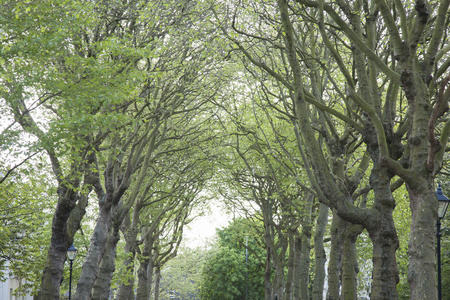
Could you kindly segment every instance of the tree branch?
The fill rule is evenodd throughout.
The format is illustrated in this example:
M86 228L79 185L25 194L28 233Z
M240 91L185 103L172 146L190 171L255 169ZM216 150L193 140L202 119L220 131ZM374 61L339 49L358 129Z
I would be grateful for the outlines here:
M355 33L347 24L336 12L333 8L326 4L323 4L323 8L340 27L347 35L350 39L355 45L357 47L367 55L369 59L373 60L374 62L380 69L382 71L393 80L397 81L400 80L400 74L394 71L381 60L378 55L371 50ZM305 5L310 7L314 7L318 8L320 4L315 1L307 0L296 0L297 2ZM395 45L400 41L400 45L401 43L401 41L395 22L390 14L389 10L387 9L388 16L390 16L390 20L393 24L395 28L394 34L399 37L395 41ZM397 48L402 49L401 45Z
M1 185L12 172L23 164L34 156L40 152L35 152L27 157L21 162L8 170L6 174L0 179L0 183Z
M439 47L441 43L441 40L445 30L447 15L450 3L450 0L442 0L438 2L440 3L438 10L437 17L436 23L435 21L434 31L430 41L428 47L425 57L425 66L427 69L426 75L427 74L431 73L431 69L435 66L435 59L438 52Z

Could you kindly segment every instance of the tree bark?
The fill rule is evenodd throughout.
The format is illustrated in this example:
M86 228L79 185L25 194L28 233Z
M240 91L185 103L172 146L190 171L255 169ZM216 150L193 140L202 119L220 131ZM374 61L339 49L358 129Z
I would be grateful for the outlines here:
M119 231L118 228L112 228L109 234L105 253L102 258L99 269L99 274L93 286L92 296L91 299L94 300L105 300L109 299L111 287L111 282L115 268L116 246L120 239Z
M346 222L341 219L342 228L340 225L340 230L339 232L341 235L340 241L342 242L342 269L341 273L342 279L342 283L341 294L340 299L346 300L350 300L357 299L357 276L359 272L356 249L356 240L359 235L363 229L361 225L357 225Z
M312 206L315 198L313 194L309 193L306 198L304 203L302 204L301 221L301 227L302 231L300 237L301 240L299 252L300 250L300 275L299 279L300 297L301 300L310 300L309 290L310 264L311 240L312 220L311 216L312 212Z
M134 298L134 289L133 291L134 283L134 262L136 254L135 247L131 246L127 243L125 247L125 252L128 255L124 262L126 277L125 281L121 282L117 296L117 300L127 300L132 294Z
M109 230L105 253L101 258L99 269L99 275L95 281L93 286L92 299L106 299L105 296L108 297L112 278L115 270L115 260L117 243L119 242L120 238L119 230L122 224L125 220L129 220L129 212L131 208L131 204L135 201L129 201L130 199L127 201L121 201L114 207L111 225ZM128 228L132 236L127 237L128 239L133 238L135 239L129 243L136 243L137 232L137 228ZM138 214L142 206L139 202L135 207L134 212ZM133 220L133 225L137 226L137 221ZM139 216L135 216L135 220L139 220ZM133 193L130 197L134 197Z
M143 252L142 250L140 261L140 265L138 271L138 285L137 289L136 300L146 300L150 299L151 287L153 283L152 277L154 269L154 258L152 252L154 245L154 239L150 234L144 241Z
M82 271L79 281L78 281L76 293L74 299L77 300L84 300L91 299L91 294L93 285L97 278L98 273L101 260L107 248L108 230L111 225L111 207L112 203L108 203L105 205L101 206L99 214L93 234L90 241L90 246L83 264Z
M278 263L275 263L275 277L273 281L273 291L274 295L277 295L278 299L284 299L284 291L285 283L284 272L284 268L281 267L283 266L279 266L277 269L276 264Z
M332 220L330 232L331 240L330 251L330 255L328 265L328 287L326 299L329 300L338 300L340 293L340 280L341 258L341 249L339 245L339 231L338 216L334 210Z
M147 172L153 152L159 145L156 141L158 134L157 129L160 125L150 122L145 125L142 135L131 135L132 141L135 142L131 148L125 168L122 164L123 158L115 160L110 157L104 173L105 190L101 189L96 190L99 200L99 216L90 241L90 246L83 265L81 275L77 285L77 290L74 299L79 300L89 299L94 283L97 278L100 264L106 249L109 229L114 224L117 230L134 203L139 193L142 184L147 174ZM131 193L127 201L121 199L123 195L130 185L132 175L139 167L140 170ZM112 143L112 147L118 147L114 139ZM138 166L138 161L143 157L142 165ZM112 223L112 218L115 214L115 223Z
M373 189L374 195L374 203L373 208L376 216L371 227L369 223L366 227L373 244L373 252L372 257L373 265L372 280L371 299L376 300L398 299L396 288L399 281L396 259L396 252L399 246L399 243L393 217L393 212L395 205L389 182L392 175L386 168L375 165L372 170L370 178L370 183Z
M284 263L286 248L285 241L283 241L284 237L278 235L278 247L275 247L275 240L273 232L274 228L267 222L265 225L266 228L264 237L267 245L269 245L270 252L270 256L272 261L273 266L275 269L275 273L272 286L272 297L276 294L279 299L284 299L285 278L284 269L285 264Z
M155 269L155 275L154 292L154 300L159 300L160 298L160 286L161 274L161 270L159 266L156 266Z
M338 216L334 211L331 232L331 242L330 257L328 269L328 285L327 300L336 300L343 299L348 300L353 299L357 299L357 280L358 268L355 241L362 230L362 225L357 225L347 222Z
M134 263L136 255L137 245L137 234L138 230L137 228L139 221L139 215L140 205L136 204L133 211L133 221L131 222L129 213L126 215L122 224L121 229L124 235L125 243L124 251L127 255L124 264L125 272L126 276L125 280L121 282L119 289L117 300L127 300L131 295L135 295L133 290L135 277L134 274Z
M271 274L271 252L269 246L266 246L266 256L265 267L264 280L265 294L264 292L265 297L264 300L272 300L272 293Z
M408 101L409 119L407 147L408 152L402 165L385 157L381 158L390 168L394 172L405 181L408 190L412 215L409 249L409 268L408 279L411 290L411 299L437 299L435 267L435 258L436 224L438 203L435 196L434 177L441 168L443 149L448 141L448 130L443 134L440 141L435 137L436 126L435 121L448 110L448 99L443 96L444 87L438 90L438 80L445 80L437 67L445 61L438 61L438 51L442 44L448 24L448 12L450 1L437 1L430 33L427 29L432 17L430 8L427 1L417 1L411 16L412 22L404 17L401 21L402 34L398 30L398 24L391 22L392 18L391 12L387 6L379 4L380 12L387 22L390 34L390 39L400 75L400 84ZM420 53L417 48L424 40L424 52ZM405 12L405 7L398 7ZM434 100L432 95L437 95Z
M40 290L35 300L43 300L52 299L59 300L60 288L63 270L66 259L67 250L70 245L70 241L73 241L73 235L69 236L67 228L67 222L72 211L76 200L76 193L68 189L62 188L60 187L59 189L65 197L59 200L52 222L52 234L50 246L48 251L46 264L43 271Z
M439 150L439 142L433 138L435 128L429 123L432 116L431 101L427 86L422 77L414 68L420 69L413 63L413 67L407 66L403 72L401 82L412 111L412 125L408 138L410 142L410 167L407 171L395 169L405 180L410 199L410 206L412 214L409 248L409 268L408 279L411 290L411 299L437 299L437 283L435 274L436 266L435 256L436 228L438 203L433 186L435 175L441 165L435 162L435 155ZM430 132L424 132L426 127Z
M437 299L436 264L435 250L437 213L438 202L431 184L425 183L414 187L409 186L409 192L411 203L412 216L409 249L409 255L410 257L408 279L411 290L411 299Z
M72 188L67 187L60 181L58 189L59 200L52 221L52 234L51 243L48 251L46 264L43 271L40 290L36 296L36 300L59 299L60 289L60 285L63 279L62 277L64 265L66 260L67 250L73 242L74 235L79 228L88 203L88 198L92 190L98 179L91 167L95 162L95 153L93 152L88 157L88 166L86 167L85 180L86 191L82 194L75 192L73 188L77 186L76 181L74 182Z
M147 268L147 283L148 289L147 294L147 299L151 299L150 298L154 290L152 287L153 287L154 282L154 261L152 260L151 259Z
M298 289L297 278L295 275L296 266L296 262L298 253L296 245L297 236L296 229L288 228L287 232L289 244L289 255L287 265L286 287L285 290L285 300L298 299L298 292L296 296L293 290Z
M314 237L315 263L315 275L313 288L312 295L312 300L322 300L323 298L324 287L325 277L325 273L326 255L323 241L327 224L328 224L328 212L329 208L324 204L320 204L319 217L318 215L316 229Z

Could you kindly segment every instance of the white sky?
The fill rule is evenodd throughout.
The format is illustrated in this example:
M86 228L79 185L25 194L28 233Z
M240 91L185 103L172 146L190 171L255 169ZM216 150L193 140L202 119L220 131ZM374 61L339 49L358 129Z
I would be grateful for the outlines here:
M211 211L203 216L198 217L188 225L184 232L184 243L189 247L193 248L198 247L207 246L208 242L214 237L217 228L226 227L231 220L232 220L232 216L226 213L219 203L214 203L214 201L211 205Z

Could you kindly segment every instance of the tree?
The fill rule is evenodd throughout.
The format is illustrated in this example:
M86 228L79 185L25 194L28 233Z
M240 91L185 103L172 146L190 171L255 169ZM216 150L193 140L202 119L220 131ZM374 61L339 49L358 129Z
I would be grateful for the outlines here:
M121 223L139 197L146 198L146 193L151 193L152 184L147 182L147 175L157 169L158 161L168 159L172 152L186 153L189 147L202 147L202 139L209 140L209 130L201 131L212 119L203 114L204 107L210 92L214 94L214 89L204 94L199 93L198 87L209 82L200 82L206 74L210 74L210 60L202 60L203 55L207 51L205 46L193 43L197 38L192 30L197 24L199 11L195 5L177 3L173 6L156 3L144 3L140 16L127 5L120 6L121 14L130 14L138 21L146 23L149 17L155 27L150 38L141 45L147 52L136 54L135 68L144 79L137 97L123 104L130 109L126 112L135 118L130 127L125 126L114 133L118 134L107 140L110 149L115 149L110 154L105 169L104 190L98 185L96 191L101 207L96 231L91 240L91 249L85 262L86 267L78 284L76 298L84 299L88 296L97 279L98 270L101 265L102 258L107 249L107 230L113 231L117 242ZM192 161L183 156L180 164L174 167L181 167L181 171L190 174L192 165L203 164L207 158L200 152ZM150 252L154 246L153 241L159 241L157 225L149 234L144 234L143 239L154 239L149 242ZM124 22L123 26L141 26L120 18L118 22ZM192 179L194 186L203 180L197 173ZM117 7L110 7L106 5L106 15L116 12ZM146 297L147 293L138 288L138 296ZM113 272L113 264L109 263L109 275ZM148 34L136 29L136 35ZM103 285L105 295L108 285L106 281ZM160 225L161 220L155 220L154 224ZM175 197L176 190L168 192ZM179 199L185 199L182 191ZM180 181L185 176L181 174ZM131 194L126 194L129 188ZM187 206L185 212L190 212ZM204 175L210 173L205 170Z
M265 249L260 247L255 241L260 238L256 235L252 234L251 223L256 221L242 220L237 219L229 226L217 232L219 239L218 243L210 252L207 256L205 265L202 272L201 295L202 299L264 299L264 282L263 284L264 273Z
M162 299L167 299L169 295L175 295L181 299L199 299L199 294L201 279L201 272L206 256L206 249L202 248L194 248L194 249L183 247L180 250L178 255L174 258L166 263L161 271L161 294L166 296Z
M371 299L397 299L397 282L407 274L412 299L436 298L434 244L437 206L434 182L442 168L447 175L446 154L449 134L448 103L450 96L448 29L450 0L405 2L378 0L351 1L297 0L222 2L169 1L155 2L144 0L101 2L71 1L49 1L29 2L18 0L0 4L0 77L2 173L0 179L1 195L17 194L13 203L4 203L1 245L9 248L8 258L18 274L29 267L22 264L21 251L34 253L33 239L23 239L20 233L33 231L26 207L12 212L8 205L21 205L24 199L34 199L32 208L42 208L41 196L54 198L52 232L37 299L58 299L67 249L73 241L92 200L99 201L99 214L77 289L78 299L105 298L111 287L120 232L124 233L127 273L133 274L135 258L139 263L138 298L148 298L151 284L157 284L154 292L157 299L161 268L177 253L184 225L191 219L190 213L219 159L218 174L232 191L227 194L241 201L241 211L264 221L265 298L275 291L282 298L308 298L311 239L314 231L316 275L313 297L320 299L324 264L323 242L329 206L333 214L329 268L329 298L355 298L357 294L357 250L361 243L372 248ZM396 233L405 227L393 218L407 198L395 196L403 183L408 191L411 214L408 273L406 269L404 237ZM43 173L53 174L49 190L36 183L40 177L26 162L37 164ZM241 257L242 248L227 245L217 248L218 253ZM123 281L121 298L132 295L133 282ZM222 293L223 297L242 295L242 285ZM18 186L18 182L37 189L28 195ZM232 259L218 263L243 271ZM249 204L256 206L262 214L254 214ZM322 203L319 213L314 198ZM15 222L15 217L25 221L25 225ZM317 214L316 232L312 223ZM23 244L13 243L19 238Z
M285 105L299 137L299 142L306 151L308 160L315 173L309 172L311 182L321 201L335 209L338 215L347 221L362 225L368 230L373 243L373 274L372 295L374 299L391 299L396 297L397 272L395 254L398 244L392 214L395 204L392 192L403 181L407 182L413 210L411 237L423 242L410 244L410 277L412 297L422 298L434 295L436 291L425 287L427 280L434 281L433 235L436 212L432 183L434 176L439 169L445 147L440 147L434 136L436 120L446 111L435 103L446 102L445 89L437 84L447 68L445 53L448 49L442 46L448 2L430 3L430 8L435 5L436 19L429 18L428 4L420 2L411 13L418 22L406 24L406 12L411 12L400 4L390 7L383 1L371 2L350 2L298 1L290 5L285 1L278 1L276 8L268 5L256 15L266 18L239 18L240 5L228 11L230 22L220 20L224 32L254 68L274 78L286 91L273 98L281 100L290 99ZM364 142L372 164L370 183L376 200L369 208L355 206L356 188L362 177L354 176L355 181L344 179L335 167L346 167L341 158L348 158L360 141ZM311 106L319 108L324 126L315 126ZM435 110L414 109L421 100L426 107L434 106ZM448 138L448 124L440 138L444 146ZM305 34L311 32L308 28L316 28L321 37ZM394 174L400 178L397 185L390 186ZM410 52L406 53L402 41L409 41ZM433 69L438 77L427 83ZM325 75L321 81L314 80L319 72ZM419 43L428 54L420 56ZM325 150L319 142L322 137L328 146ZM394 18L401 24L401 36L398 30ZM335 94L323 88L331 85ZM443 58L442 63L434 64L436 58ZM389 29L376 33L375 28L385 28ZM415 255L419 253L427 253L427 258ZM331 154L334 166L330 162L327 154ZM364 161L361 150L358 160ZM435 282L427 282L427 286L433 286ZM411 108L405 115L404 107ZM412 86L425 88L420 91ZM251 10L259 6L248 6ZM429 96L441 93L439 97ZM398 92L401 86L404 93ZM311 76L304 76L309 71Z
M106 247L112 215L130 184L135 184L134 191L140 191L139 181L132 176L139 170L141 179L145 176L149 163L156 156L154 151L163 141L179 139L182 134L197 136L191 129L176 127L194 119L188 114L200 107L206 100L199 97L196 89L199 80L209 72L203 67L212 61L203 59L207 46L192 42L196 34L191 29L197 20L193 4L177 2L174 6L144 1L132 1L125 3L89 3L73 2L69 4L50 1L27 7L22 2L8 3L1 17L5 25L2 35L7 43L1 63L5 74L2 89L2 101L6 102L16 123L20 124L22 131L37 139L36 148L47 152L54 175L59 184L59 200L53 220L53 236L39 298L48 299L58 297L66 250L71 243L83 217L92 190L100 203L99 220L79 283L78 293L87 298L94 284L104 253L116 243L121 222L119 216L125 216L135 200L132 196L117 212L110 247ZM175 42L181 47L167 47ZM43 124L33 118L44 118ZM185 64L195 60L198 64ZM46 47L39 48L42 41ZM145 156L144 165L140 159ZM179 51L184 46L186 51ZM171 131L170 137L165 132ZM175 119L168 124L170 118Z
M57 194L58 198L52 223L52 236L38 299L58 299L61 279L67 248L72 244L74 235L79 227L87 206L89 195L95 184L95 175L98 171L96 157L97 148L108 133L110 120L115 120L119 127L119 116L113 108L121 97L132 89L128 77L120 77L125 74L123 67L126 63L120 65L101 58L102 47L110 41L100 44L99 36L87 34L83 27L94 21L95 15L82 13L92 7L85 3L73 2L69 4L51 1L46 1L26 6L21 2L8 3L2 13L2 22L6 21L2 31L6 40L1 63L4 71L1 93L2 100L6 103L9 109L9 114L19 126L25 140L31 140L35 151L45 151L48 157L48 164L58 185ZM80 48L83 38L97 47ZM85 32L84 36L79 34Z
M353 99L369 117L371 126L376 131L376 146L378 150L377 156L372 158L373 162L394 173L406 182L409 192L412 214L410 248L410 266L409 279L412 299L435 298L436 290L429 287L435 285L434 234L434 226L436 218L436 205L433 181L442 164L443 153L448 139L449 124L443 127L439 140L435 136L439 128L436 122L447 110L444 105L447 101L444 87L447 81L445 74L448 59L444 55L448 50L441 45L445 35L449 1L436 2L417 1L414 10L409 11L405 5L388 6L385 1L378 1L369 6L354 6L352 11L361 9L373 17L366 19L367 38L357 37L360 19L353 21L354 29L343 27L343 31L356 49L354 55L358 77L358 86L362 92L365 88L364 96L372 95L372 102L362 101L353 95ZM373 32L376 22L384 22L388 31L387 36L392 54L389 66L381 60L386 56L377 52L375 35L368 33ZM388 123L381 121L386 119L387 113L402 113L395 110L399 99L397 89L400 84L407 102L408 111L397 131L392 127L394 118ZM318 8L322 15L325 11L340 27L345 25L332 7L321 2L314 3L305 1L305 5ZM386 91L385 104L382 115L380 94L376 92L380 86L376 79L382 73L391 88ZM392 137L398 138L407 136L402 148L392 148ZM350 6L339 3L341 9L351 21ZM411 23L407 22L408 14L416 21ZM352 87L352 80L346 79L348 85ZM346 75L345 67L341 65L340 69ZM363 62L370 62L367 70ZM435 13L435 18L431 18L431 13ZM379 10L381 19L376 15ZM323 17L320 22L324 26ZM330 44L329 49L335 49ZM339 62L339 57L334 55ZM397 24L401 29L400 33Z

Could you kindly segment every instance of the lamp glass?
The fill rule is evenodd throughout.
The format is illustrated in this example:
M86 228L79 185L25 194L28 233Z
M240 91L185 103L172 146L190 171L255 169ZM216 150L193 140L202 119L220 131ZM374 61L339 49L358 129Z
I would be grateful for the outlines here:
M73 243L69 249L68 248L67 255L69 260L72 261L74 260L77 254L77 250L78 251L74 246Z
M446 197L443 193L441 186L439 185L436 191L436 195L439 202L438 216L440 219L444 218L446 211L450 202L450 199Z
M447 209L450 202L448 201L450 200L440 200L439 203L438 216L440 219L444 218Z

